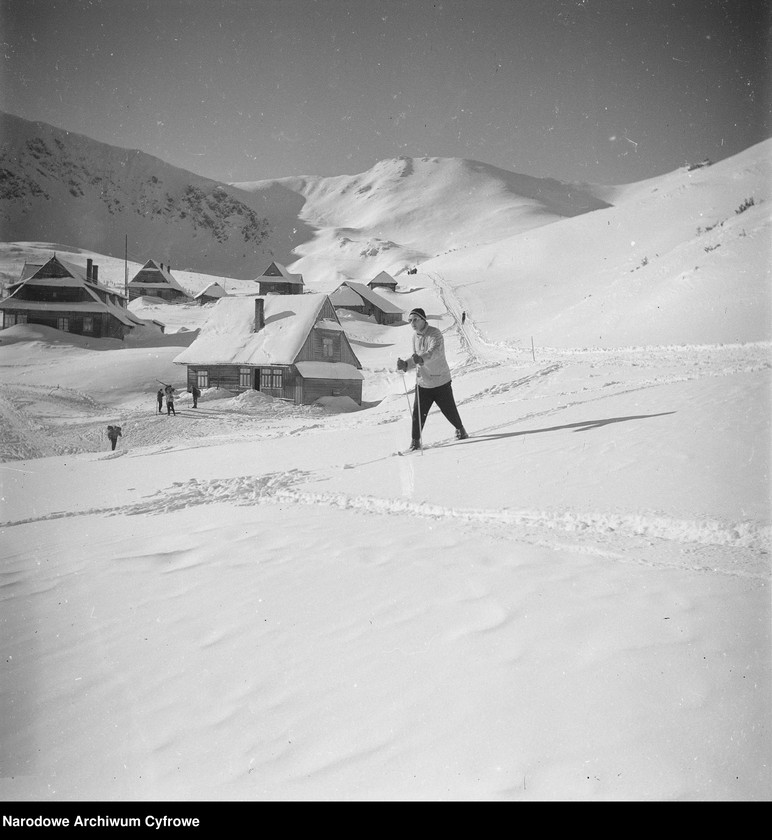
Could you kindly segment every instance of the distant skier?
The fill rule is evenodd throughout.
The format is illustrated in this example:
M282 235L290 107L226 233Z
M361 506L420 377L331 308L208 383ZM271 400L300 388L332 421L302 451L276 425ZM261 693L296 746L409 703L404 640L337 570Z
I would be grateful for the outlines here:
M162 413L164 400L164 390L160 387L156 395L157 401L157 413Z
M410 369L416 368L416 397L413 408L411 452L421 449L421 433L430 409L435 402L447 420L454 426L457 440L463 440L468 438L457 409L452 391L451 374L445 355L443 335L439 329L428 324L425 312L422 308L416 308L409 313L408 320L415 332L413 339L413 355L406 360L398 358L397 369L404 372Z
M118 438L122 436L122 430L120 426L116 425L107 425L107 436L111 443L112 450L115 451Z
M462 326L465 324L466 316L466 311L462 312L461 324Z
M198 387L194 384L191 390L193 401L193 408L197 408L197 403L201 393Z

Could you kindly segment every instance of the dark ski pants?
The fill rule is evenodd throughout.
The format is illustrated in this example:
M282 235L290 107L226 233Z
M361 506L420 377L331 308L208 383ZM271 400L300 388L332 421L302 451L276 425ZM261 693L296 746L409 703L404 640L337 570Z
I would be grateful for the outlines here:
M463 425L456 406L452 390L452 385L449 381L447 384L434 388L417 387L417 400L414 401L412 426L412 439L417 440L421 437L421 433L430 409L435 403L446 418L456 429L460 429ZM420 427L418 412L420 404Z
M113 452L114 451L116 447L117 439L111 439L111 444Z

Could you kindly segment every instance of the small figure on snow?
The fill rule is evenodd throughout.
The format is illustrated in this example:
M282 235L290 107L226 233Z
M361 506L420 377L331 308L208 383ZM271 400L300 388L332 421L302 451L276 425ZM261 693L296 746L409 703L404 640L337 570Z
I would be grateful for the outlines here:
M193 401L193 408L197 408L197 403L201 393L198 387L194 384L191 390Z
M439 329L428 324L425 312L422 308L416 308L409 313L408 320L415 332L413 338L413 355L406 360L398 358L397 369L403 372L416 368L416 391L413 409L411 450L419 450L421 446L421 433L430 408L436 403L445 417L454 426L456 438L462 440L468 438L457 409L452 390L450 369L445 356L443 335Z
M164 400L164 390L160 387L156 395L157 401L157 413L162 413L163 406Z
M464 311L462 313L461 324L462 326L465 324L466 316L466 312Z
M115 451L118 438L122 436L122 431L121 426L115 425L107 425L107 436L111 443L111 447L113 451Z
M167 385L164 390L165 390L165 394L167 411L167 415L174 414L176 417L176 412L174 402L174 389L171 385Z

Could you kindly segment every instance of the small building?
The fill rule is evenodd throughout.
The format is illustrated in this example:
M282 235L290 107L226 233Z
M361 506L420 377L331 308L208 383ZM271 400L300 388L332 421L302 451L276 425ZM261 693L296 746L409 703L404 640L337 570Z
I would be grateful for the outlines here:
M192 298L180 285L172 275L170 267L150 259L145 264L128 284L128 296L130 301L142 296L156 297L168 302L190 302Z
M206 287L194 296L194 300L200 305L203 305L215 302L221 298L227 296L227 291L221 286L217 282L213 282Z
M352 281L345 281L329 296L335 309L345 309L357 312L369 317L373 317L378 324L394 324L401 323L403 319L403 310L383 298L366 285Z
M390 275L386 272L382 271L367 283L367 285L370 289L385 288L391 291L396 291L397 285L397 281Z
M258 283L258 291L259 295L273 294L292 295L303 294L304 284L302 274L292 274L281 263L271 262L267 269L254 281Z
M89 258L85 268L75 265L55 255L41 266L25 264L19 281L9 287L9 295L0 302L3 328L26 323L43 325L66 332L98 338L124 338L133 328L149 324L126 309L126 299L124 295L98 282L98 266Z
M324 396L347 396L361 405L363 377L360 364L339 321L328 296L321 294L296 295L291 302L282 296L270 295L265 297L225 296L217 302L195 341L174 359L174 363L187 366L187 388L219 387L240 392L255 390L299 404L310 404Z

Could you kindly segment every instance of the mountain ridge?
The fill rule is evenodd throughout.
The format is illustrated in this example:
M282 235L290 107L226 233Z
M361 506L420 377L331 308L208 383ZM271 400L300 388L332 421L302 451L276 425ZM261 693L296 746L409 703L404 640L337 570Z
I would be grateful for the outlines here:
M508 172L478 161L453 158L394 158L377 162L370 170L351 176L299 176L225 184L173 166L144 152L112 146L41 122L32 122L0 111L0 223L5 241L61 241L115 257L123 255L127 236L134 260L152 257L187 270L244 279L256 277L270 260L279 260L322 284L374 275L381 270L397 271L454 247L493 242L499 237L609 205L586 185L574 185Z

